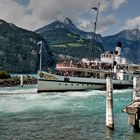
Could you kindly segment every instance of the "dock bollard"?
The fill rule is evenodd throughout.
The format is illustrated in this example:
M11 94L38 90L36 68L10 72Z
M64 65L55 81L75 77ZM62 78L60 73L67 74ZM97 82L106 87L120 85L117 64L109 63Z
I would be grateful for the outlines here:
M107 92L106 97L106 126L111 129L113 130L114 128L114 122L113 107L113 86L112 79L109 77L107 77L106 80L106 88Z
M23 87L23 75L20 75L20 86Z

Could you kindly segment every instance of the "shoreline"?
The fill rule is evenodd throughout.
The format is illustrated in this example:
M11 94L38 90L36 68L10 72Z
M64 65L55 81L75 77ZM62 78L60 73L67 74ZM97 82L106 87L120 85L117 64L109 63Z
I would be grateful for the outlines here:
M11 87L20 86L20 77L11 77L13 78L4 79L0 79L0 87L2 88L7 87ZM32 85L37 84L37 78L31 77L23 77L23 85Z

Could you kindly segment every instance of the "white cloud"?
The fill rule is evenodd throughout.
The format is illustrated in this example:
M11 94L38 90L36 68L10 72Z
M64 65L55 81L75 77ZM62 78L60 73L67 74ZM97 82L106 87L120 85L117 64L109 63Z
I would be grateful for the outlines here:
M78 18L76 22L77 22L79 28L84 30L87 31L93 31L94 27L94 23L93 25L92 21L86 19L80 18Z
M97 29L97 33L104 33L105 32L118 22L119 22L119 20L111 15L107 15L109 16L101 17L100 18L99 22L98 20ZM84 19L80 19L80 17L77 21L77 23L81 29L84 29L86 31L94 31L94 22L89 20Z
M117 9L123 4L127 2L127 0L113 0L112 3L112 8L116 10Z
M120 20L115 17L111 15L107 15L109 16L104 17L103 16L99 22L99 28L98 26L99 30L100 33L106 32L108 29L113 28L111 27L119 22L119 21Z
M1 0L0 5L1 12L0 13L0 18L4 19L5 20L11 21L15 21L15 19L20 19L20 15L23 15L24 9L24 8L15 2L10 0Z
M48 24L54 20L63 18L68 17L75 21L75 23L79 23L76 21L76 17L78 21L80 16L82 12L83 13L88 11L89 12L92 7L97 5L99 1L100 1L100 14L104 11L106 11L111 5L113 1L113 8L117 8L127 0L30 0L29 1L28 5L24 5L24 6L18 3L17 4L17 0L0 0L0 7L1 11L0 14L0 18L12 23L17 24L15 25L31 30L39 29L38 28ZM80 20L85 22L81 24L81 27L85 27L90 30L90 29L94 29L92 27L91 21L92 22L90 18L86 18L89 20L82 19ZM114 19L110 17L109 20L116 20ZM107 24L104 28L105 31L107 28ZM103 24L102 26L101 30L103 28ZM92 10L92 14L94 14Z
M137 17L136 17L132 19L127 20L123 28L124 29L132 29L138 27L136 26L140 26L140 16L139 16Z

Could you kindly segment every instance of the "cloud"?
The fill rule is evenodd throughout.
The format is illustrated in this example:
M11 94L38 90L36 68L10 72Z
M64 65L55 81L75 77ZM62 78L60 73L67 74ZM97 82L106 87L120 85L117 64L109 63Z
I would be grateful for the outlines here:
M113 0L112 3L112 8L116 10L117 9L123 4L127 2L127 0Z
M42 21L42 25L44 22L44 26L45 25L57 19L59 19L67 17L73 19L82 13L86 12L84 11L89 11L91 8L92 7L97 5L98 1L98 0L79 0L30 0L30 3L28 7L30 9L32 9L32 18L34 19L36 16L38 19L38 21L34 28L36 28L38 26L37 24ZM104 8L102 5L102 9L104 9L105 5ZM101 1L105 1L107 0L103 0Z
M98 20L97 31L99 33L103 33L107 31L109 29L114 25L119 22L119 20L113 16L111 15L107 15L109 16L101 17L100 18L99 22ZM80 19L80 18L76 21L79 21L77 23L79 27L80 28L85 30L86 31L93 31L94 29L94 22L89 20L84 19Z
M84 30L87 31L93 31L94 27L94 24L90 21L86 19L80 18L78 18L77 21L76 21L79 28Z
M17 23L15 22L22 20L20 19L24 18L24 11L25 11L27 10L23 8L25 7L20 6L17 2L9 0L1 0L0 5L1 12L0 13L0 18L10 22Z
M104 33L102 32L106 32L108 29L112 28L112 26L119 22L119 21L120 20L115 17L111 15L107 15L109 16L104 17L103 16L99 22L99 32Z
M117 8L127 0L4 0L0 0L0 7L1 11L0 14L0 18L13 23L20 27L25 28L31 30L35 30L39 28L48 24L57 19L61 19L66 17L70 18L76 22L77 24L80 17L82 22L82 20L84 21L83 26L81 22L81 27L87 27L88 30L93 29L92 26L91 22L93 22L90 18L86 18L86 22L84 18L82 19L81 16L82 14L88 12L86 13L90 14L91 7L96 6L97 6L98 2L100 1L100 14L101 14L109 8L113 1L113 8ZM115 21L115 17L114 19L112 17L108 17L109 21L110 19L110 24L114 24L113 20ZM103 24L101 29L106 30L107 29L107 25L103 28ZM92 16L95 15L92 10ZM105 18L104 21L105 23ZM106 23L107 24L107 20Z
M138 27L136 26L140 26L140 16L136 17L132 19L127 20L124 25L123 28L124 29L132 29Z
M55 20L58 18L63 17L67 17L72 18L83 12L91 8L92 7L97 5L98 1L98 0L74 0L26 0L26 2L23 0L1 0L0 5L1 10L0 14L0 18L5 20L9 22L15 23L17 25L25 28L28 29L34 30ZM101 0L101 4L100 9L102 11L106 9L108 4L107 0Z

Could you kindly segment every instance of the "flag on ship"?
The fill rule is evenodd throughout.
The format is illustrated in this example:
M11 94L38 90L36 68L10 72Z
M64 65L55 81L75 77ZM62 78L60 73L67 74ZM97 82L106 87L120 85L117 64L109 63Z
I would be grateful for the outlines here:
M96 7L91 8L94 9L96 11L99 9Z
M91 9L95 10L96 11L100 10L99 9L100 4L99 2L97 7L92 7Z

